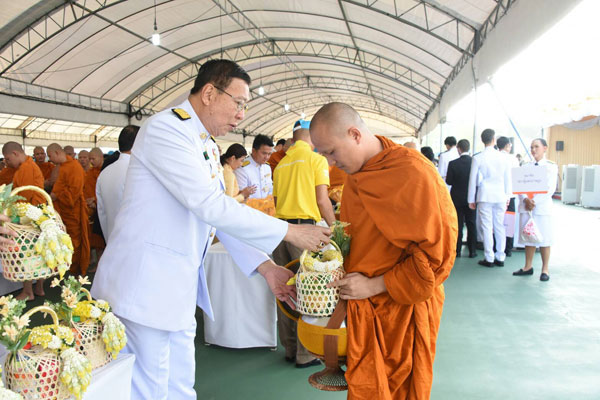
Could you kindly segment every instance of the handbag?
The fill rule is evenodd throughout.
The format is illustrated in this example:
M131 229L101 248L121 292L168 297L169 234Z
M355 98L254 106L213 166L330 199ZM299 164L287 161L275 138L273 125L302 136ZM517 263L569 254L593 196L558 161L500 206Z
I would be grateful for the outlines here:
M520 233L520 242L525 243L537 244L543 242L543 237L540 230L535 222L531 211L528 211L529 219L522 229Z

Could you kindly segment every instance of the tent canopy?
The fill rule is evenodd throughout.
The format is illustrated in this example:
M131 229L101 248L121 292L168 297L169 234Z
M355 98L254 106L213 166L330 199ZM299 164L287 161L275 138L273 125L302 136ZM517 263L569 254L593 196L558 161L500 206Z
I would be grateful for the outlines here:
M237 61L252 77L250 109L240 128L249 134L263 133L277 137L289 135L291 124L304 113L309 116L325 103L338 100L351 104L381 133L393 137L415 135L447 86L480 48L488 34L517 0L317 0L308 1L246 0L42 0L22 0L6 4L0 11L0 93L103 113L107 123L94 121L95 125L111 127L126 124L132 116L142 117L163 109L189 92L199 68L207 59L225 58ZM155 23L161 38L159 47L151 43ZM80 112L74 112L73 120L84 122ZM33 108L23 115L39 116ZM264 86L265 95L258 95L259 86ZM0 107L0 113L18 114ZM115 139L112 130L105 138Z

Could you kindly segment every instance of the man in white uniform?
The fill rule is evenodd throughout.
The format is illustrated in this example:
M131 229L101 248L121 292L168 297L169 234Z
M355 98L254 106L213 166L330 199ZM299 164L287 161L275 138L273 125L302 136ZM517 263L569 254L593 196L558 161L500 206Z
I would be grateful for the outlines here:
M491 129L485 129L482 133L481 137L485 147L483 151L473 156L469 180L468 198L469 206L473 211L477 208L480 214L484 248L484 259L479 261L479 265L488 267L499 266L504 266L505 255L504 251L506 238L504 224L504 216L511 193L511 176L505 156L495 149L495 132ZM494 237L496 241L496 251L494 255Z
M273 263L265 253L270 253L284 239L301 248L316 250L329 242L329 230L311 225L290 225L244 205L225 195L218 150L211 136L222 136L233 130L244 117L249 97L250 76L234 62L223 60L210 60L202 65L188 100L175 108L165 110L149 118L140 129L132 150L121 207L92 286L93 297L107 300L126 326L128 341L125 351L136 355L132 383L132 400L189 400L197 398L194 388L195 374L194 340L196 328L195 313L197 303L210 318L212 313L203 264L207 250L216 234L245 274L260 273L278 299L289 302L296 293L285 282L292 276L291 272Z
M118 159L103 170L99 175L96 186L97 208L99 222L101 227L104 238L107 243L113 228L115 219L120 207L125 186L126 173L129 165L131 150L140 127L129 125L122 129L118 139L119 149L120 154Z
M273 194L272 171L267 162L273 151L273 142L267 135L258 134L255 138L253 142L251 154L244 162L241 168L237 168L234 172L236 176L239 188L242 190L247 187L255 186L256 191L248 197L253 198L261 199Z
M448 166L449 162L458 159L460 156L456 147L457 143L456 138L452 136L447 136L444 142L447 150L440 154L438 165L438 170L444 182L446 181ZM451 189L451 185L447 185L449 190Z
M511 183L512 181L512 169L520 166L518 159L511 153L512 145L509 139L502 136L497 139L497 145L498 149L502 155L504 155L508 164L509 172L511 175ZM505 253L507 257L511 257L514 243L514 233L513 236L507 236L506 239ZM507 212L515 213L515 195L511 193L509 202ZM510 220L515 221L514 217Z

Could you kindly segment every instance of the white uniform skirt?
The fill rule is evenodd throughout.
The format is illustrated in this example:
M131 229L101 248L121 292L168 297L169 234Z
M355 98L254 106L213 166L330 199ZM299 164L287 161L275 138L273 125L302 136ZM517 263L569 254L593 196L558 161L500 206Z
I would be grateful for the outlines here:
M544 247L548 247L552 245L553 240L552 219L552 215L535 215L534 213L533 217L536 225L541 233L542 237L542 243L529 243L519 240L520 244L527 246ZM519 213L519 236L525 225L529 220L530 216L529 213Z

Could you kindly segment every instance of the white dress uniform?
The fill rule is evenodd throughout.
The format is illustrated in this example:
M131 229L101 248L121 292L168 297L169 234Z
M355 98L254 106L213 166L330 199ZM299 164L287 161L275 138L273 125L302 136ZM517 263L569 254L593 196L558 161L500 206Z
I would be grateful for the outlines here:
M487 146L483 151L473 156L469 182L468 203L477 203L482 228L485 260L493 263L494 257L499 261L505 261L505 244L506 240L504 224L504 216L506 209L506 203L512 193L512 186L510 172L505 156L491 146ZM493 246L494 236L496 241L496 252L494 255Z
M196 327L195 314L197 303L211 319L212 312L203 263L207 251L216 232L242 271L249 276L261 264L281 241L287 232L287 224L244 205L225 195L217 148L187 100L175 109L168 109L153 116L140 128L132 151L122 203L109 241L99 265L91 291L94 297L107 300L126 326L128 341L125 351L136 354L132 385L132 400L197 399L194 389L195 375L194 340Z
M254 198L261 199L273 194L273 185L270 166L267 163L260 165L250 155L244 163L243 166L234 170L240 191L249 186L256 186L256 191L248 198Z
M447 172L448 168L448 164L452 161L460 157L456 145L450 149L440 154L438 165L438 170L445 183L446 180ZM451 185L447 185L448 189L451 190Z
M553 205L552 196L556 189L558 174L558 166L553 162L543 158L538 162L534 161L526 164L531 165L537 165L547 170L548 184L548 192L543 194L535 194L533 198L535 206L531 213L537 226L541 233L542 237L542 242L533 244L520 242L526 246L547 247L552 245L553 241L552 218L552 211ZM529 213L525 208L524 199L528 196L524 195L519 195L519 226L521 231L530 218Z
M126 173L129 165L130 155L121 153L117 161L105 168L100 174L96 185L97 207L98 216L104 237L107 243L113 228L115 219L120 207L125 186Z

